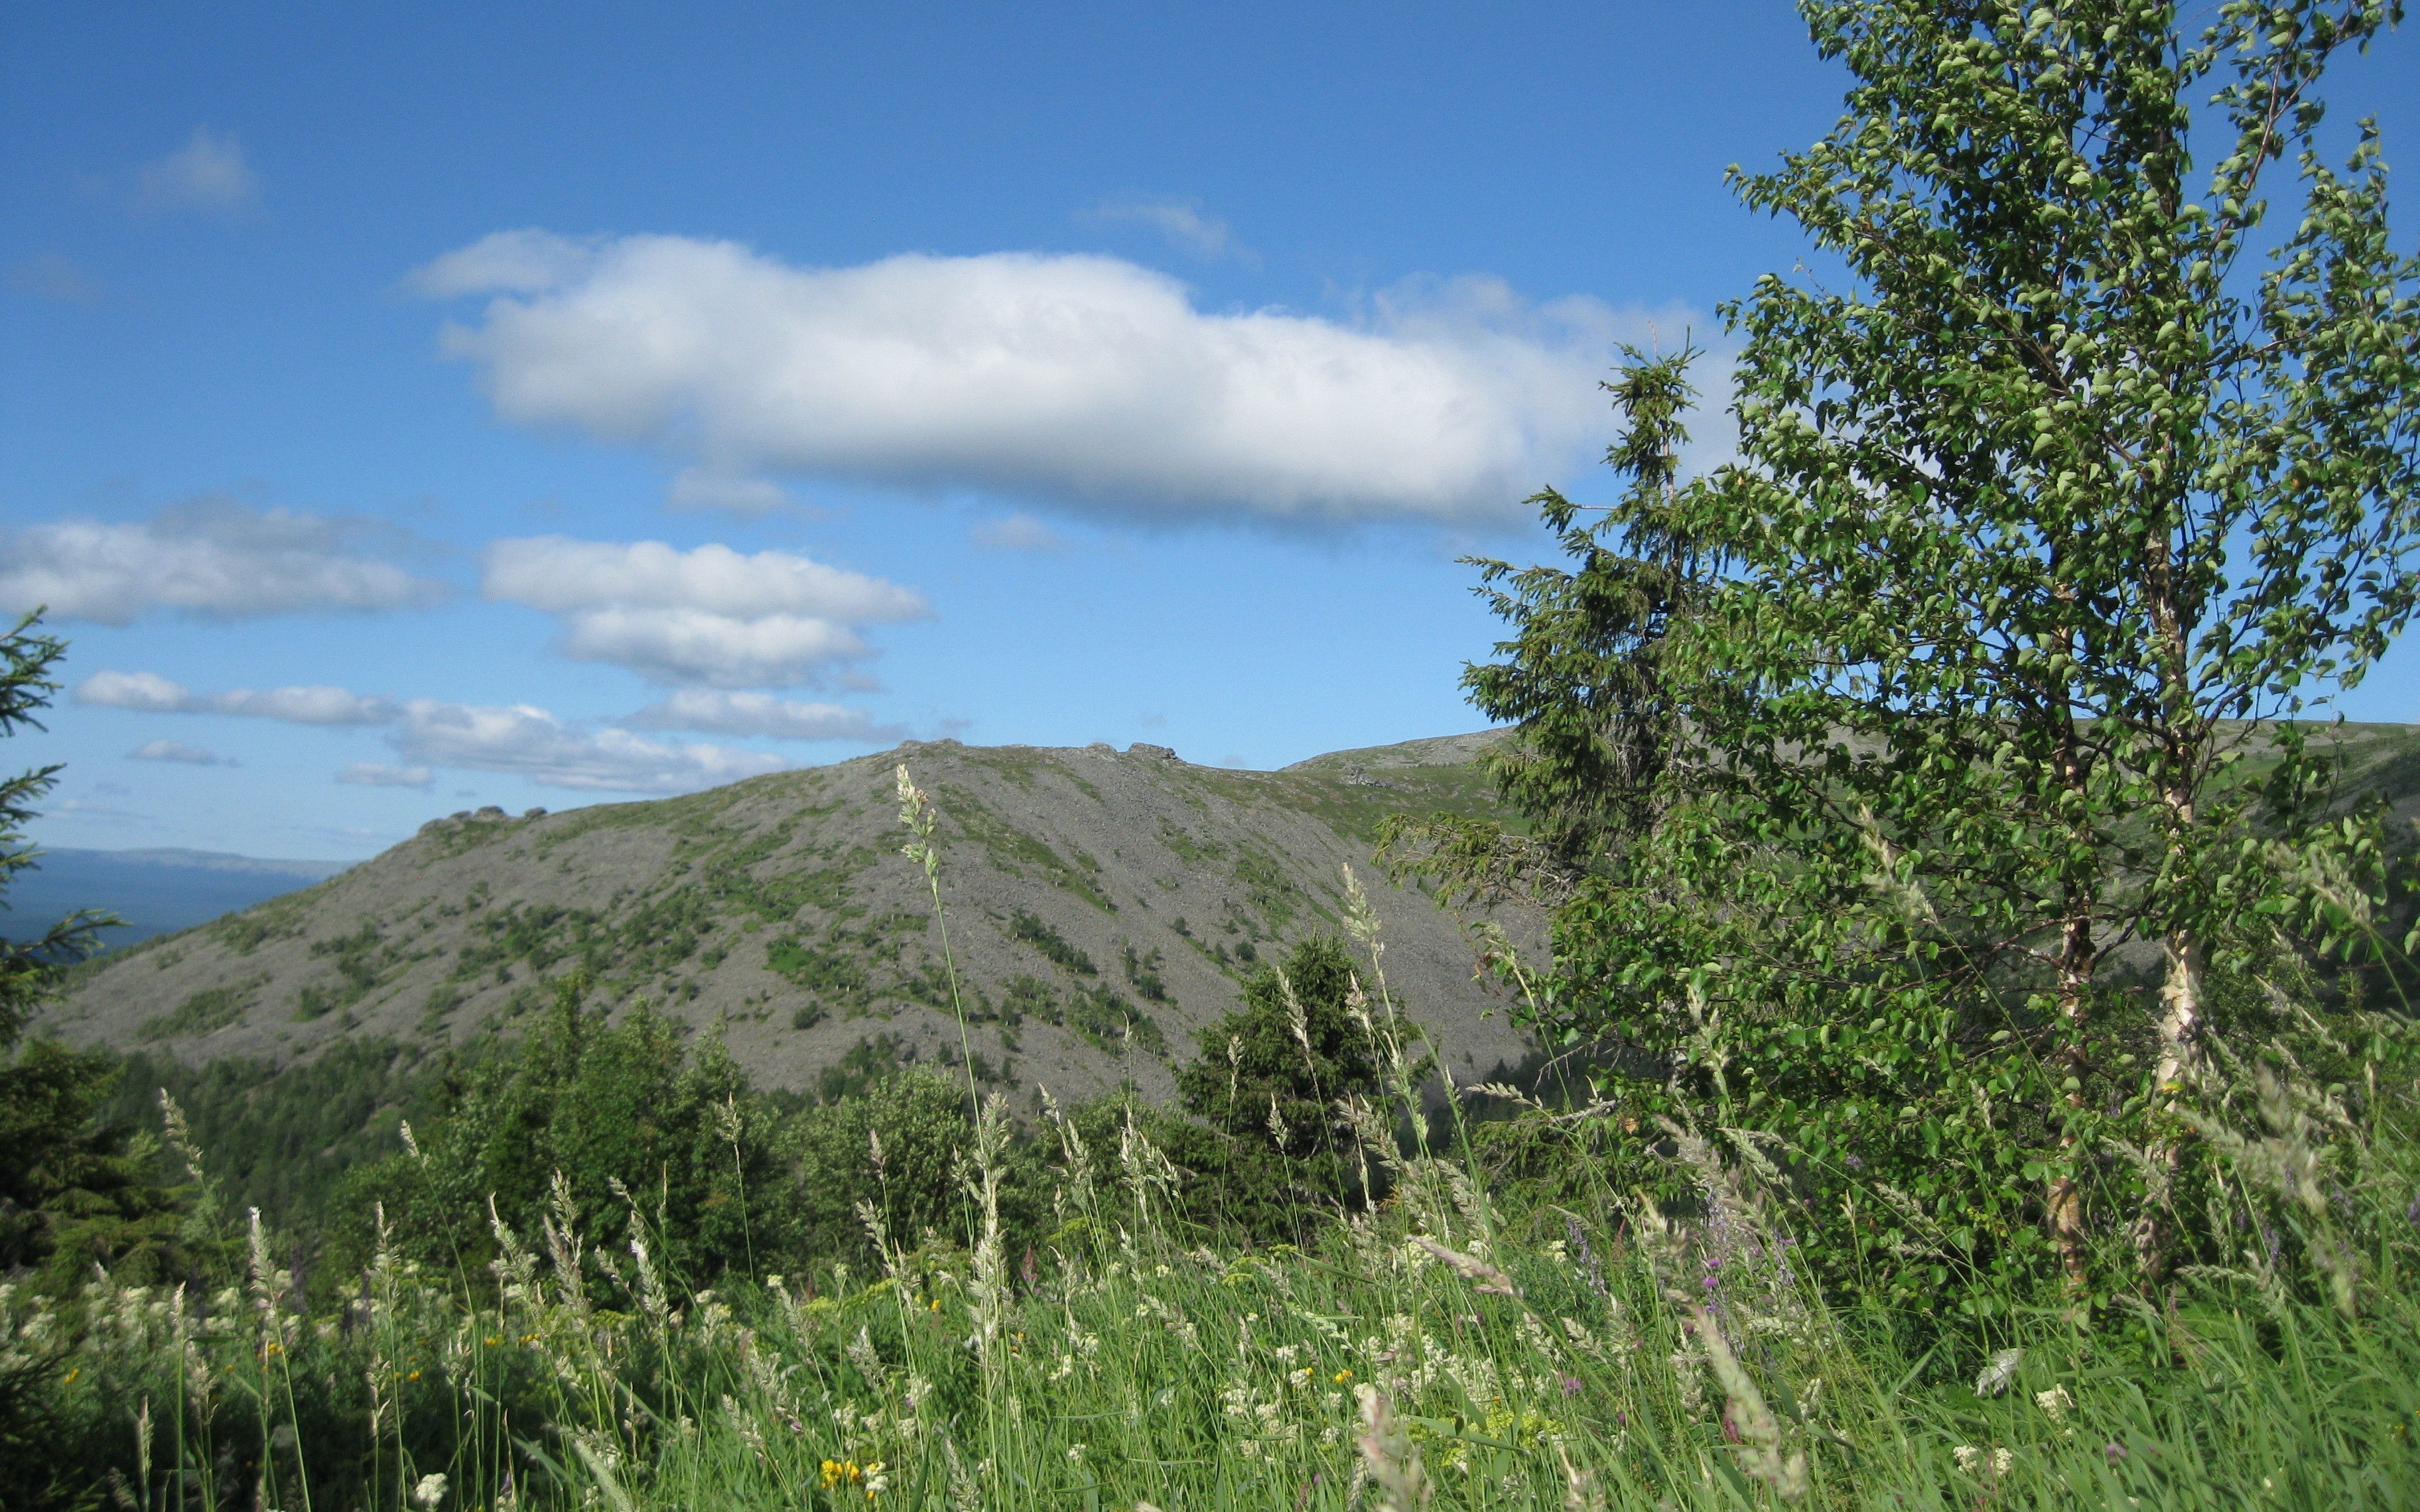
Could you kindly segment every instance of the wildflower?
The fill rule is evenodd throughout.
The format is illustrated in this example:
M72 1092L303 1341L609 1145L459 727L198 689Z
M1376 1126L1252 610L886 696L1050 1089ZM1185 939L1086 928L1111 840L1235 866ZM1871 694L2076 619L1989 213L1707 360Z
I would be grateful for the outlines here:
M1087 1450L1087 1445L1079 1443L1069 1446L1066 1452L1066 1458L1071 1465L1080 1466L1083 1462Z
M854 1459L837 1460L828 1458L821 1460L820 1469L822 1484L828 1490L845 1485L863 1485L866 1479L867 1467L861 1467ZM871 1469L878 1474L883 1468L881 1461L875 1461Z
M1353 1378L1353 1372L1348 1368L1337 1370L1332 1378L1334 1384L1342 1385L1350 1381Z
M433 1473L421 1477L411 1492L411 1500L422 1507L433 1509L442 1502L447 1489L448 1476L442 1473Z
M1952 1447L1953 1458L1962 1472L1972 1473L1980 1459L1981 1451L1974 1447L1965 1445L1957 1445Z
M2067 1409L2073 1405L2072 1400L2063 1386L2055 1386L2034 1395L2039 1408L2055 1423L2063 1421Z

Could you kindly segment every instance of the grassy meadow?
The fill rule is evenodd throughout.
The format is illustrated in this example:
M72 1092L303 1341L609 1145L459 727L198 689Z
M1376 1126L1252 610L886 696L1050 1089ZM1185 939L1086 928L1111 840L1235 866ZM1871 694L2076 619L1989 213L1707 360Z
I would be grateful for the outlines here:
M1507 1151L1625 1118L1619 1098L1546 1107L1492 1088L1512 1115L1474 1123L1421 1103L1422 1045L1385 989L1380 926L1365 910L1356 919L1373 992L1350 1005L1379 1049L1390 1107L1353 1104L1372 1201L1315 1224L1302 1244L1242 1246L1185 1217L1178 1169L1132 1112L1104 1129L1049 1108L1027 1136L1047 1149L1049 1215L1037 1241L1013 1244L1001 1210L1012 1120L1001 1098L968 1084L955 1174L956 1222L906 1233L892 1222L892 1152L868 1137L858 1260L816 1256L798 1274L739 1267L701 1288L661 1261L683 1247L653 1195L618 1186L619 1225L590 1226L560 1174L535 1224L517 1228L488 1204L484 1257L412 1258L374 1195L372 1252L356 1273L298 1274L312 1257L218 1200L209 1161L171 1103L165 1134L194 1185L187 1237L217 1260L214 1285L127 1285L100 1271L73 1296L0 1288L0 1381L40 1420L56 1483L88 1486L86 1504L145 1509L952 1507L1122 1509L1871 1506L2350 1507L2420 1503L2420 1309L2409 1281L2420 1254L2420 1164L2411 1134L2415 1088L2371 1079L2356 1102L2265 1069L2212 1101L2205 1129L2233 1173L2241 1209L2209 1216L2241 1251L2113 1302L2017 1307L1986 1327L1825 1298L1793 1260L1807 1232L1838 1217L1795 1205L1780 1172L1733 1132L1669 1126L1662 1149L1693 1195L1680 1203L1611 1189L1573 1160L1552 1190L1507 1177ZM407 1184L429 1164L408 1124L387 1179Z

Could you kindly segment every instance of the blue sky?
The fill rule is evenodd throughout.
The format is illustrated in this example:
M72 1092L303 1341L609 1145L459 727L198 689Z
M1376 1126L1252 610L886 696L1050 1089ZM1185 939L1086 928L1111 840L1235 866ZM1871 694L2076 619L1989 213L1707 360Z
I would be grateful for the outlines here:
M1270 767L1323 750L1472 728L1456 676L1495 637L1458 555L1544 552L1517 501L1542 484L1597 492L1606 421L1591 385L1617 341L1710 329L1714 305L1800 255L1795 235L1736 206L1721 175L1821 135L1841 87L1781 4L1450 7L14 7L0 29L0 526L72 648L49 733L10 741L9 764L68 764L37 837L50 845L190 845L260 855L364 856L443 811L628 798L950 733L979 743L1161 742L1199 761ZM2392 162L2420 127L2408 35L2331 80L2340 114L2381 113ZM2420 676L2401 655L2349 704L2368 717L2420 718Z

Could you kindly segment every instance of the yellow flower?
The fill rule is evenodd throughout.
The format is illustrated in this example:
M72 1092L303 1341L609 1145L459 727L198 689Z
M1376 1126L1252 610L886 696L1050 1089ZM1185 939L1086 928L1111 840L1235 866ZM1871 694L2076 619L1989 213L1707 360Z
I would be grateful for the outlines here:
M1334 1383L1342 1385L1347 1382L1353 1379L1353 1372L1348 1369L1339 1369L1332 1378Z
M940 1299L937 1297L931 1300L929 1306L930 1311L937 1314L941 1311L942 1305Z
M72 1384L81 1375L80 1367L70 1368L64 1379L66 1383Z
M865 1473L853 1459L839 1461L827 1458L820 1463L823 1485L828 1489L834 1488L844 1483L858 1484L863 1480ZM879 1461L875 1468L879 1471Z

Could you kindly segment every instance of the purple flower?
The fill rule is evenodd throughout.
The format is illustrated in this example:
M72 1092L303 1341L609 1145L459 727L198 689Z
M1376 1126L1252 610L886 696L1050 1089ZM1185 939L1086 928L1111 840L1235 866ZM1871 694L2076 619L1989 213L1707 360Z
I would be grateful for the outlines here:
M2104 1445L2104 1458L2109 1464L2114 1465L2128 1458L2130 1454L2123 1444L2112 1442Z
M1563 1395L1567 1397L1575 1396L1582 1389L1582 1382L1578 1378L1569 1375L1561 1375L1559 1381Z

